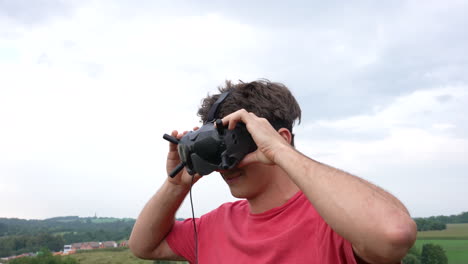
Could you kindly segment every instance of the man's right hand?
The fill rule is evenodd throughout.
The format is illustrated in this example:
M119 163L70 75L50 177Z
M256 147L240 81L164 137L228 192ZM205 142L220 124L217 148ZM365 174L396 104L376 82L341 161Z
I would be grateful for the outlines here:
M189 174L185 168L179 172L174 178L168 177L168 182L173 184L184 189L189 189L192 182L192 175ZM167 175L181 162L176 144L169 142L169 150L166 165ZM180 140L180 139L189 132L187 131L180 133L176 130L171 132L171 136L175 137ZM194 174L193 184L202 177L198 174ZM194 130L198 130L198 127L195 127Z
M165 240L166 235L170 232L175 220L175 214L189 191L192 181L192 175L189 174L185 168L173 178L167 176L167 180L156 193L147 203L141 212L133 228L129 241L130 248L134 255L140 258L147 259L155 259L184 260L184 258L174 253ZM166 168L168 175L180 162L180 160L176 144L170 143L167 159ZM172 131L171 136L180 140L188 131L181 133L177 131ZM192 182L196 182L201 176L195 174Z

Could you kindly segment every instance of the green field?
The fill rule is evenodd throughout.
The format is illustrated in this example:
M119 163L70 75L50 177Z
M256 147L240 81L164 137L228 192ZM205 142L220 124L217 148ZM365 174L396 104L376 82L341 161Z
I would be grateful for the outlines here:
M78 260L80 264L94 264L92 263L99 264L122 264L126 263L135 264L152 264L152 261L147 261L136 258L130 251L131 250L127 249L118 251L102 250L96 250L82 251L75 254L69 255Z
M447 224L447 228L446 230L436 231L428 231L418 232L418 239L428 239L426 240L435 239L448 239L446 240L459 239L468 240L468 224Z
M440 231L428 231L418 232L417 240L415 246L420 250L422 249L422 245L430 243L439 245L443 247L447 255L450 264L468 264L468 224L447 224L447 229Z
M153 264L153 261L138 259L132 254L128 248L124 249L119 248L114 250L96 250L82 251L75 254L69 255L78 260L80 264ZM179 264L186 264L186 262L177 262L166 262L164 263Z
M468 240L419 240L419 238L416 242L416 247L420 250L422 249L422 245L430 243L439 245L443 247L449 260L449 264L468 264Z

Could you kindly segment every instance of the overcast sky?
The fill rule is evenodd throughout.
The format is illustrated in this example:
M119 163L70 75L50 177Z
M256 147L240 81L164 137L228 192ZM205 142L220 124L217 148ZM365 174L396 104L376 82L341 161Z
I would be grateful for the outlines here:
M457 214L468 210L468 35L467 1L325 1L116 1L0 0L0 216L40 219L64 215L126 217L136 218L144 205L166 178L165 159L168 147L162 136L174 129L187 130L200 123L196 113L203 97L214 92L226 79L249 81L264 78L287 84L302 106L302 123L295 128L297 148L306 155L364 178L384 188L404 202L413 216L421 216ZM194 203L197 216L216 208L223 202L234 200L220 175L210 174L194 186ZM177 217L191 217L190 205L186 199Z

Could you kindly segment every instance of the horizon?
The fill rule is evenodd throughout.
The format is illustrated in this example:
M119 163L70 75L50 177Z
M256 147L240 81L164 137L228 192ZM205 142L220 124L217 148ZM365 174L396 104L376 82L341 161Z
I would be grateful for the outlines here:
M27 220L40 220L38 221L48 220L56 218L61 218L74 217L83 218L112 219L120 219L118 220L125 219L130 219L135 220L138 218L124 217L103 216L84 216L68 215L64 215L62 216L55 216L47 218L40 219L32 218L28 219L24 218L10 217L4 217L0 216L0 218L12 219ZM449 216L447 217L459 215L466 213L468 213L468 209L467 211L463 211L459 213L447 215L434 215L422 217L416 216L410 216L414 219L419 218L428 218L432 217ZM177 219L188 219L181 217L177 217ZM191 218L191 215L190 217L187 218Z

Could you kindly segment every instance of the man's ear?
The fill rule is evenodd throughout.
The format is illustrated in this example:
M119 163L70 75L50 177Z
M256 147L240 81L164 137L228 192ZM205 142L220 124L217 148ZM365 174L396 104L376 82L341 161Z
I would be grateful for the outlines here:
M290 144L291 144L293 135L292 134L287 128L280 128L278 131L279 134Z

